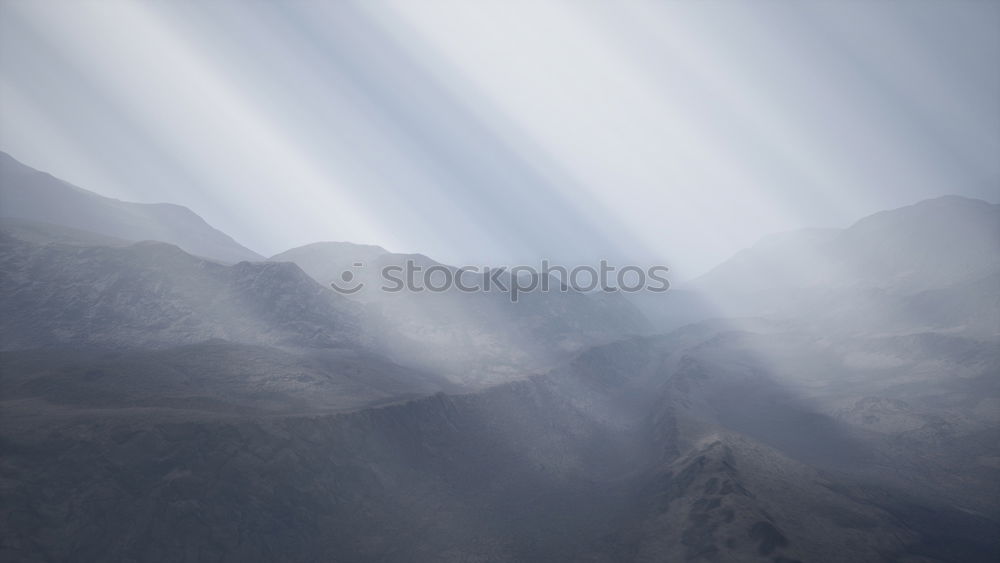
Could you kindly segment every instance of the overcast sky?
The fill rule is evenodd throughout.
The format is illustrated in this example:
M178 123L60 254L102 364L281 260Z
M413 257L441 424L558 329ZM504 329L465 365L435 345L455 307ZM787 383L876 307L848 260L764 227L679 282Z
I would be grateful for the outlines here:
M252 249L267 255L316 240L346 240L425 254L450 263L610 260L665 261L681 278L696 274L767 234L802 227L842 226L875 211L950 193L998 201L1000 184L1000 3L989 1L528 2L440 1L361 2L0 0L0 148L19 160L98 193L127 200L184 204Z

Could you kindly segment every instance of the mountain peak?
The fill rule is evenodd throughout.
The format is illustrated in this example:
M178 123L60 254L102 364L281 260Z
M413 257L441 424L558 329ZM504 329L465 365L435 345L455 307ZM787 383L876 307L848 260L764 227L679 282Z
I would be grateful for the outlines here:
M166 203L134 203L106 197L70 184L47 173L36 170L18 161L7 153L0 153L0 218L49 224L129 241L155 240L173 244L192 254L230 263L242 260L263 260L262 256L244 247L224 233L212 227L201 217L187 207Z
M280 253L273 255L268 259L272 261L287 261L289 256L298 256L317 253L328 253L373 256L390 253L385 248L375 245L361 244L345 241L320 241L289 249Z

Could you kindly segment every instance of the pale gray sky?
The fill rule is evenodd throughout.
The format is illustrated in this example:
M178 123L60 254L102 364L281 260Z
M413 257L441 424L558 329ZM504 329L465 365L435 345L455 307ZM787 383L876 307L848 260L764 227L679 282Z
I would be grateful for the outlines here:
M667 262L682 278L698 273L768 233L806 226L844 226L865 214L949 192L998 201L1000 177L1000 3L987 1L530 2L452 1L349 2L40 0L0 0L0 148L28 164L105 195L142 202L166 201L187 205L239 241L266 255L316 240L347 240L426 254L451 263L624 259Z

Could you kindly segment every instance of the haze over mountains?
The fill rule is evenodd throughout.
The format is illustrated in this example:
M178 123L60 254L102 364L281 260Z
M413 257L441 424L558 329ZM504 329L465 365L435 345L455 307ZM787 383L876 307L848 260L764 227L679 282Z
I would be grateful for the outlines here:
M956 196L946 196L866 217L847 228L797 231L769 236L672 293L669 299L653 300L642 294L636 300L661 328L676 327L689 322L717 316L750 317L763 315L824 321L827 330L874 329L877 322L882 330L912 331L916 327L990 337L1000 335L1000 307L995 289L1000 285L1000 254L996 251L1000 240L1000 205Z
M466 384L492 384L549 368L589 346L649 331L649 321L627 300L617 293L583 293L575 290L524 293L513 303L509 293L499 290L464 292L454 287L442 292L426 290L425 282L441 285L441 276L424 279L421 272L416 272L417 291L390 292L382 289L393 285L381 276L385 267L397 267L398 277L410 263L425 270L445 267L454 277L457 267L441 264L423 255L394 254L379 247L327 242L293 249L272 257L270 261L292 261L325 287L334 281L341 286L364 284L350 298L364 303L369 312L406 337L401 354L411 358L425 357L424 366L448 374ZM483 288L485 274L465 273L462 283ZM497 278L506 287L511 287L511 274L505 273ZM339 279L344 271L355 276L349 283ZM551 288L558 288L559 280L553 279Z
M769 290L818 287L898 290L912 292L944 287L995 273L1000 267L996 253L996 242L1000 237L1000 205L956 196L945 196L869 216L842 230L832 229L785 233L769 237L708 272L695 282L702 291L754 293Z
M240 245L227 235L211 227L200 217L187 208L167 203L149 204L129 203L101 196L71 185L48 174L25 166L6 153L0 152L0 218L44 223L130 241L156 240L173 244L192 254L230 263L246 260L262 260L261 256Z
M263 260L181 208L130 204L102 198L20 165L5 154L0 186L0 496L0 559L14 561L313 561L965 561L995 561L1000 545L1000 205L952 196L865 217L848 229L783 234L761 242L682 289L662 295L535 293L514 304L501 294L367 292L356 297L341 296L326 284L358 261L368 277L380 265L432 260L349 243L316 243Z

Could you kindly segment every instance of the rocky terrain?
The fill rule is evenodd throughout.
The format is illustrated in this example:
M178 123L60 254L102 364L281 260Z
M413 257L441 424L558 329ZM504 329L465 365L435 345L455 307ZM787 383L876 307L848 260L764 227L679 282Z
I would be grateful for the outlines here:
M263 261L226 262L218 256L202 258L172 244L26 219L3 220L0 235L0 561L739 561L948 562L995 561L1000 555L1000 343L997 239L997 205L945 197L865 219L846 231L820 231L755 246L765 271L752 271L756 259L739 256L690 289L641 310L663 329L665 313L682 311L696 322L654 335L621 296L563 293L530 296L514 305L501 295L422 294L343 296L326 287L329 276L358 258L377 264L409 259L374 247L323 243ZM804 260L802 252L817 258L817 267L861 273L833 277L830 269L763 282L781 268ZM712 279L744 278L743 296Z
M552 368L588 347L650 331L649 322L633 304L619 293L584 293L563 287L558 279L550 278L549 292L525 292L514 302L509 293L485 284L483 272L460 273L466 287L492 287L491 291L464 292L455 287L439 292L425 290L425 283L440 287L444 275L425 277L423 272L415 272L416 286L424 291L389 292L382 289L394 285L381 276L385 267L399 268L392 275L404 280L408 261L426 271L433 267L458 276L456 266L442 264L423 255L391 253L379 247L341 243L317 243L288 251L270 258L274 262L294 262L321 285L328 286L332 281L348 288L359 283L359 292L346 295L350 300L364 304L366 312L383 327L375 332L383 334L398 333L403 339L385 342L396 347L393 354L419 362L423 368L445 374L456 383L477 387L520 378ZM507 288L511 288L511 275L506 272L495 278ZM344 271L353 276L350 282L344 282L340 277Z
M98 404L79 392L45 399L48 410L4 408L5 557L14 560L319 560L336 553L336 560L622 561L699 560L782 561L987 561L997 553L996 429L987 392L969 393L967 387L996 376L995 350L977 348L959 353L968 368L957 375L933 369L944 361L897 349L895 365L869 368L887 375L885 384L843 382L840 393L813 392L821 401L777 383L788 377L787 368L751 360L748 344L763 335L725 330L634 340L596 348L550 374L472 394L442 395L345 414L241 415L185 403L148 406L139 401ZM772 333L765 338L808 362L814 352L798 333ZM959 395L972 402L965 420L948 420L940 402L953 403ZM906 401L884 399L900 387L912 389ZM841 360L855 353L849 344L827 354Z

